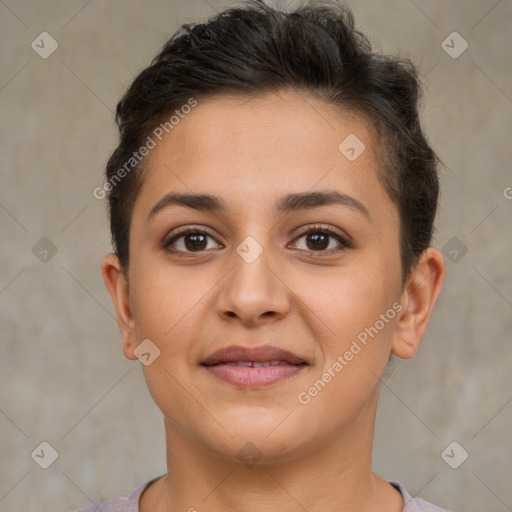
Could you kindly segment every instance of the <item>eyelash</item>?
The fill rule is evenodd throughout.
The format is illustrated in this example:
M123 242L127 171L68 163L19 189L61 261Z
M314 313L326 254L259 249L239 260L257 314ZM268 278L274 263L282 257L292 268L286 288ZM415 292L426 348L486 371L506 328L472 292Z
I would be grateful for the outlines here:
M295 242L304 236L313 233L317 234L320 233L336 239L342 247L334 250L308 251L312 253L330 255L335 252L339 252L349 248L353 248L353 244L346 238L330 229L320 225L316 225L312 226L308 226L300 230L300 231L294 239L293 242ZM178 240L188 234L197 234L206 235L212 238L215 238L209 232L197 227L191 226L181 230L169 237L164 238L161 244L162 249L180 257L188 257L194 254L194 251L182 251L171 248L172 245ZM203 250L204 251L197 251L197 253L207 252Z

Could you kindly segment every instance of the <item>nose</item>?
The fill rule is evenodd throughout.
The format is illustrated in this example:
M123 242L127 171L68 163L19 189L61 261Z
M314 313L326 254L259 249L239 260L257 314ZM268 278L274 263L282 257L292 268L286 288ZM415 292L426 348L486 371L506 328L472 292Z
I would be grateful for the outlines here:
M284 317L289 309L289 292L275 261L268 257L268 250L265 249L254 261L244 258L234 251L232 259L232 270L226 275L219 293L216 305L217 314L225 320L238 321L247 326L254 326L275 321Z

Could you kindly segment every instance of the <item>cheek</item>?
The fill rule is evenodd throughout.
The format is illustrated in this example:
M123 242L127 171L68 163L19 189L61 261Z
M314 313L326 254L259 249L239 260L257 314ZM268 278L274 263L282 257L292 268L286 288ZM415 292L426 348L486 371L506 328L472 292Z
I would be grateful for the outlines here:
M135 276L132 301L138 340L149 339L159 347L167 368L174 367L180 362L192 363L196 355L193 341L201 338L201 329L208 309L212 308L210 294L213 290L217 281L210 271L208 273L188 268L179 268L164 264L159 264L152 267L141 268L139 272L134 272Z
M329 370L337 376L332 389L345 396L345 392L350 390L349 395L356 392L363 381L371 388L384 370L388 360L397 316L393 306L398 298L398 283L393 276L382 271L378 264L373 265L351 266L349 270L339 270L338 274L329 278L312 280L302 287L300 295L311 312L309 316L311 323L309 327L317 340L321 353L321 365L318 369L318 373ZM341 365L337 365L338 372L332 365L342 357Z
M387 282L386 278L380 271L378 265L366 265L354 266L344 269L340 269L334 274L327 275L321 278L311 279L302 289L301 296L302 300L321 316L325 322L335 333L344 337L356 334L357 329L362 329L369 324L373 324L392 304L394 295L393 291L396 287L396 283Z
M310 380L309 387L302 389L302 400L314 402L311 411L316 411L320 417L327 415L338 418L342 421L356 414L374 395L387 365L397 319L397 312L392 306L398 304L379 286L362 287L356 278L353 283L347 279L342 290L332 287L330 297L325 299L323 305L317 303L318 313L321 321L317 322L327 334L322 337L317 329L315 333L321 347L322 357ZM326 324L330 329L325 329ZM299 400L301 404L306 402Z
M140 259L133 269L133 284L131 298L134 312L137 322L137 327L147 336L153 335L158 338L163 338L185 313L188 302L188 298L195 289L192 283L186 283L192 286L185 286L178 272L156 261L144 263L139 263Z

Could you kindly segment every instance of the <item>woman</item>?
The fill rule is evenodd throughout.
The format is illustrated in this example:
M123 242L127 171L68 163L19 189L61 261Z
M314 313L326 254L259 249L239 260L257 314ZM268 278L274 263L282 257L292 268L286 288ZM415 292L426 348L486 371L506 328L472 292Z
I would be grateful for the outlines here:
M96 193L107 193L114 252L103 259L103 277L114 302L126 358L141 360L149 392L164 415L168 473L140 486L127 496L81 510L191 511L443 511L425 500L412 498L401 484L387 481L371 470L372 442L379 386L391 354L407 360L415 355L444 280L445 268L441 253L430 245L438 198L437 158L421 131L418 115L419 84L413 64L373 53L366 38L355 29L351 12L335 3L312 4L286 14L254 1L222 13L203 24L184 25L133 83L116 109L121 141L108 162L105 186Z

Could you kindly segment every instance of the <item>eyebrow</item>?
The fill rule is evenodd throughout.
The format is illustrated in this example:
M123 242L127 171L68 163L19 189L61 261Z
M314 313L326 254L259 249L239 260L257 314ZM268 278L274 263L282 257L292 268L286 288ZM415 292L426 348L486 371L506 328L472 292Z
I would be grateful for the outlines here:
M276 212L283 214L325 206L334 205L344 206L359 212L370 220L370 214L367 208L358 200L348 195L335 191L316 191L314 192L291 193L279 199L276 205ZM169 206L175 205L190 208L200 211L220 213L227 213L229 209L226 203L222 198L207 194L197 193L181 193L171 192L166 194L156 203L148 214L147 221L149 221L156 213Z

